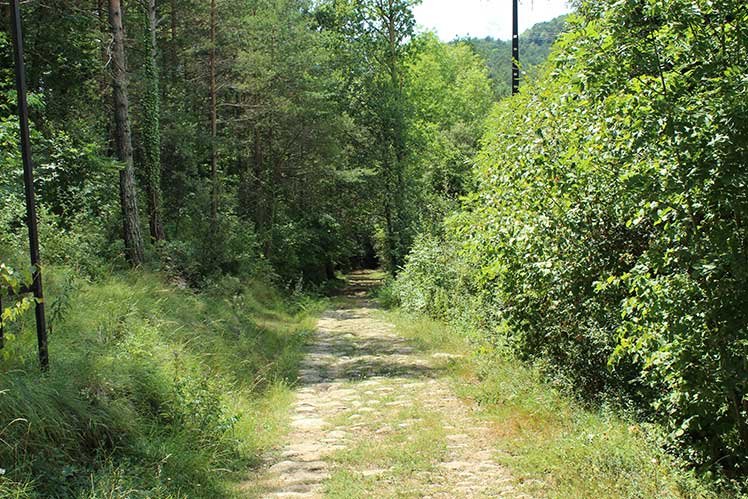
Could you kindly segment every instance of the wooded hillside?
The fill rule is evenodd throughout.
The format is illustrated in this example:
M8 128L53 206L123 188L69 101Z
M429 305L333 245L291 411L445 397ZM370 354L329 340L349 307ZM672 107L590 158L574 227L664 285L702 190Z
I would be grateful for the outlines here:
M550 21L536 24L528 30L520 34L520 57L521 67L525 77L534 77L538 66L545 62L549 55L553 44L564 30L568 16L560 16ZM483 38L460 38L456 43L467 43L486 61L496 97L502 98L511 95L511 71L512 61L511 42L491 37Z

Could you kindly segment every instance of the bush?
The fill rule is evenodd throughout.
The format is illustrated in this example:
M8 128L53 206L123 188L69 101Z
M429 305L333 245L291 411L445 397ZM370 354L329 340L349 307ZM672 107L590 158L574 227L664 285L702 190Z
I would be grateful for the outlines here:
M376 296L379 303L385 308L390 309L398 307L402 305L401 299L397 282L391 278L387 278L380 287L376 288Z
M456 261L452 246L431 236L424 235L417 239L412 250L406 259L405 267L397 279L395 288L403 307L409 310L430 315L436 318L448 318L452 315L453 309L452 297L457 295L458 270L455 265Z
M442 258L439 242L421 242L397 286L406 307L446 317L470 296L478 323L503 335L523 359L544 361L572 378L582 393L596 398L601 393L625 394L668 430L671 444L700 466L741 474L748 473L748 235L748 71L744 49L748 40L748 4L735 0L711 3L687 0L615 2L582 2L576 19L556 47L551 66L540 80L524 87L522 94L499 104L490 120L477 168L478 188L467 204L467 211L448 226L447 245L457 244L456 256ZM452 268L459 261L471 284L456 286Z

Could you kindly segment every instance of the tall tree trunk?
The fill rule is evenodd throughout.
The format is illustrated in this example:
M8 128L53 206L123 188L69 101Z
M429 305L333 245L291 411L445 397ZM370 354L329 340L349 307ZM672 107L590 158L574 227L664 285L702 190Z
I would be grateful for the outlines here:
M385 242L384 253L385 251L386 264L391 275L395 276L400 263L398 257L398 250L399 246L397 234L397 229L393 214L392 190L392 183L390 180L390 176L389 166L385 166L385 184L384 201L383 205L385 222Z
M268 196L266 201L267 205L266 231L264 245L264 253L265 258L269 259L271 254L273 242L274 228L276 209L276 198L277 180L275 174L276 170L275 163L275 154L273 150L273 130L272 125L268 131L268 162L267 183L266 187Z
M253 133L254 137L253 142L253 170L254 186L247 185L245 188L247 192L253 192L254 210L253 215L256 226L257 234L263 234L266 221L265 212L265 204L261 202L264 191L263 159L262 138L259 126L255 123L253 126Z
M109 76L107 73L106 67L109 61L108 41L105 36L102 36L101 44L101 57L102 65L99 84L103 107L106 108L108 103L108 97L106 97L107 89L109 82ZM105 13L104 0L97 0L97 19L99 30L102 34L108 31L106 27L108 24L108 17Z
M137 195L135 183L130 125L125 52L124 47L124 33L120 0L109 0L109 20L113 38L112 67L116 147L118 159L124 163L124 167L120 172L120 197L123 220L123 232L127 259L134 267L143 263L144 255L143 241L140 226L137 201Z
M211 226L216 229L218 220L218 202L219 194L217 144L217 99L216 76L216 0L211 0L211 35L210 58L210 87L211 109L210 113L211 129L211 178L212 186L210 216Z
M385 154L386 196L390 196L385 205L386 238L388 239L390 272L395 275L405 255L405 237L407 222L405 210L405 186L404 179L405 157L405 138L404 109L402 80L400 76L398 54L398 41L396 23L397 7L392 0L387 0L384 19L387 29L388 65L395 108L391 110L390 125L384 134L386 138L384 142Z
M108 17L108 9L105 5L107 0L97 0L96 4L98 25L101 36L100 48L101 54L101 68L99 78L99 84L102 112L99 116L101 127L102 135L106 142L108 155L112 154L114 150L114 141L110 91L111 79L111 74L109 70L111 55L111 45L109 37L111 33Z
M162 220L161 169L161 160L160 149L161 145L160 124L160 104L159 75L156 57L157 44L156 39L157 21L155 0L147 0L147 9L144 45L146 58L145 63L146 94L144 98L143 129L144 156L150 235L153 242L163 241L165 237Z
M179 63L177 40L177 0L170 0L170 41L171 63L171 80L173 84L176 80Z

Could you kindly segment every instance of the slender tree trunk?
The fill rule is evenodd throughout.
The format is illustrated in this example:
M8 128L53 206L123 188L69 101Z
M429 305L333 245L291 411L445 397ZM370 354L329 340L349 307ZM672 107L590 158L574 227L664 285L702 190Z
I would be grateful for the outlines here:
M101 57L102 65L99 83L103 107L106 108L108 103L107 90L109 83L109 77L106 70L106 67L109 61L108 45L106 36L102 36L101 45ZM105 29L108 23L107 13L105 15L104 0L97 0L97 19L100 32L105 33L109 30Z
M101 56L101 68L99 78L99 83L102 113L99 114L103 139L106 141L108 155L113 154L114 148L114 140L111 104L111 97L110 88L112 76L109 69L111 54L111 42L110 38L111 34L108 17L108 9L106 6L106 0L97 0L97 18L101 40L100 46Z
M254 141L254 162L255 174L259 179L262 169L262 164L263 160L262 157L261 136L259 127L255 124L253 127Z
M258 234L263 234L266 222L265 204L261 202L264 192L263 155L262 136L259 126L255 123L253 127L254 140L253 159L253 171L255 182L253 199L254 203L254 218L256 225ZM252 186L246 186L247 192L251 192Z
M268 158L269 170L267 175L268 181L267 191L268 191L266 227L266 234L264 244L264 254L265 258L270 258L273 242L273 229L275 220L276 204L276 179L275 174L276 170L275 163L275 155L273 149L273 129L272 125L268 132Z
M124 163L124 167L120 172L120 196L123 219L123 227L126 256L129 262L134 266L142 264L144 257L143 241L140 226L137 201L137 195L134 176L133 156L130 125L125 52L124 47L124 33L120 0L109 0L109 19L113 38L112 65L114 108L116 146L118 159Z
M390 0L388 4L387 26L388 34L388 41L390 60L390 75L394 87L400 90L401 86L399 82L397 58L397 36L395 24L395 9L392 0Z
M211 180L212 186L210 216L211 225L213 228L217 227L218 217L218 205L219 191L217 145L217 99L216 76L216 0L211 0L211 36L210 59L210 87L211 109L210 113L211 129Z
M148 203L149 224L151 240L157 242L165 240L162 218L161 171L161 160L160 149L161 145L160 124L160 104L159 75L156 57L157 43L156 35L157 27L157 16L155 0L147 0L147 11L144 44L146 59L145 63L146 83L145 96L143 100L144 105L143 122L143 134L146 187Z
M398 245L396 230L396 225L394 220L390 190L392 187L390 180L390 171L385 171L386 180L385 181L384 205L385 229L385 258L387 258L388 271L395 277L399 265L398 252Z
M405 135L403 91L399 69L397 31L395 20L397 8L392 0L387 1L385 19L387 29L387 38L389 57L388 66L391 82L391 91L394 95L395 108L391 115L391 128L385 132L385 156L386 194L389 198L385 206L386 236L388 240L390 272L396 274L404 256L404 235L406 231L404 170L405 164Z
M170 41L171 63L170 71L172 84L176 81L178 71L179 61L177 41L177 0L170 0Z

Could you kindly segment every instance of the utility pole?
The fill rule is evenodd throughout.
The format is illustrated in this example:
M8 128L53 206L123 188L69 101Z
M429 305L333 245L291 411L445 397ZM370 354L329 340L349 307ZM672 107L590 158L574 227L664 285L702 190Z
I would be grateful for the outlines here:
M19 0L12 0L12 32L14 48L16 85L22 156L23 163L27 220L33 281L29 291L33 293L36 302L35 309L39 358L42 371L48 371L49 362L47 336L39 245L39 241L33 175L33 164L31 154L28 111L26 87L23 42Z
M512 95L519 93L519 81L520 77L519 58L520 57L519 50L518 4L518 0L513 0L513 27L512 50Z

